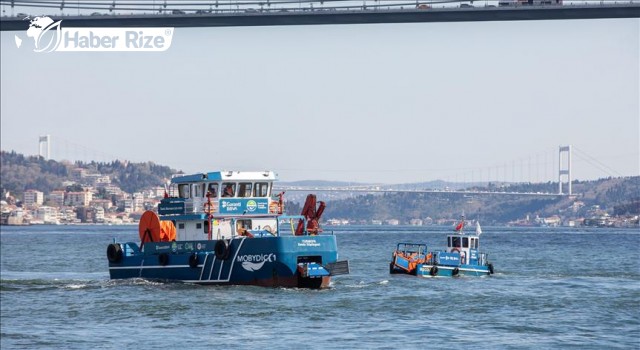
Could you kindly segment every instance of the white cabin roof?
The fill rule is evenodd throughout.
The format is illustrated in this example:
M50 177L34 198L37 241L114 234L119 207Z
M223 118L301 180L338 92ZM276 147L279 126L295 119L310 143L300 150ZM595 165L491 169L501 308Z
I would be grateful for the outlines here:
M271 171L218 171L214 172L202 173L199 174L183 175L176 176L171 179L171 183L188 183L199 182L222 181L273 181L277 180L277 175Z

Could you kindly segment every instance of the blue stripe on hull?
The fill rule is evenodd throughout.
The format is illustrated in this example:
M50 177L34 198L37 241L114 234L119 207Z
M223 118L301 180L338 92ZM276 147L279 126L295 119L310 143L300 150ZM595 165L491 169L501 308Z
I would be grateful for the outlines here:
M426 277L433 276L438 276L452 277L453 275L454 269L458 269L457 276L478 276L489 275L490 273L488 266L479 266L469 265L453 266L433 265L421 264L417 266L416 271L418 276ZM433 267L437 267L437 273L434 275L431 273Z

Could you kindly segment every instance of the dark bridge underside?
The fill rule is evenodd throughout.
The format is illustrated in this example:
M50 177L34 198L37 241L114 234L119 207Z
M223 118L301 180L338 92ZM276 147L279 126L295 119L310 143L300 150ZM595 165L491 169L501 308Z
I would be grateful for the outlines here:
M625 5L589 6L525 7L503 8L480 8L462 9L458 8L421 10L416 9L402 10L327 11L323 10L292 12L285 13L281 12L218 14L156 15L120 15L98 16L49 16L55 19L63 19L63 27L205 27L250 26L301 25L337 24L411 23L428 22L500 21L541 20L576 19L631 18L640 18L640 4L628 4ZM21 18L9 18L5 17L0 20L0 31L26 30L29 23Z

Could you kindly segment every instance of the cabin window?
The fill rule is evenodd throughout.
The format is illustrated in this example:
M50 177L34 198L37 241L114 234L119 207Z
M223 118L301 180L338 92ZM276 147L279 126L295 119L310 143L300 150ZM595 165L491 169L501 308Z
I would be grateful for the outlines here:
M185 228L185 224L183 223L179 223L178 226L179 229L183 229Z
M198 229L202 228L202 224L200 223L196 223L196 229Z
M463 237L463 248L468 248L469 246L469 241L468 237Z
M196 197L204 197L204 194L205 184L193 184L193 196Z
M235 193L235 189L236 185L235 183L227 182L225 183L223 183L223 190L222 197L234 197Z
M452 247L460 247L460 237L450 237L451 241L449 246Z
M182 198L189 198L190 196L190 185L188 184L180 184L178 187L179 197Z
M210 233L209 232L209 222L210 221L206 220L203 222L204 226L203 224L204 230L202 231L206 234Z
M259 183L255 183L254 192L254 197L268 197L269 195L269 183L267 182L257 182Z
M478 239L474 238L472 238L471 241L472 245L471 243L471 248L476 249L478 248Z
M240 184L239 182L238 197L251 197L252 193L252 183L245 182L241 182Z
M218 194L218 183L209 183L208 186L208 191L210 194L210 198L217 198Z

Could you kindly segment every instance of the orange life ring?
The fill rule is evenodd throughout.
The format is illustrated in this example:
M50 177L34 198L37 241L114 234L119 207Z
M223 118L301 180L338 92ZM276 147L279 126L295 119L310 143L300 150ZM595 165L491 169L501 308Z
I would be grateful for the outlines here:
M453 248L451 251L451 253L458 252L456 253L460 253L460 249L458 248Z

